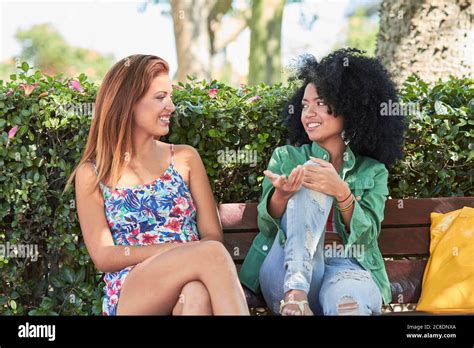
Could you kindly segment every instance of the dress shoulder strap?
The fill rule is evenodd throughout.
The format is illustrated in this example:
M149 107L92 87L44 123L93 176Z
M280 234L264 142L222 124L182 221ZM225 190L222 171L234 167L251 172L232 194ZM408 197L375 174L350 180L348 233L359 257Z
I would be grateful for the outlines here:
M97 167L94 161L90 160L87 161L89 162L93 165L94 169L95 172L97 176L99 175Z
M174 144L170 144L171 158L171 166L175 167L174 166Z
M88 160L88 161L93 165L97 178L99 175L98 169L95 162L96 161ZM103 188L104 185L103 185L102 181L99 181L99 187L102 188Z

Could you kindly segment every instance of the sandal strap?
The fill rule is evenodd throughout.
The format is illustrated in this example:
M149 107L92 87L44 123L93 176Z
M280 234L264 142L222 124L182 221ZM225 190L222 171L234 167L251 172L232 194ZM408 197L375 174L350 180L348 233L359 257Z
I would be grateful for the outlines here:
M292 300L287 301L281 300L280 303L280 315L282 312L283 308L287 305L294 304L298 305L298 307L302 315L304 315L305 311L304 305L309 303L308 302L307 300L302 300L298 301Z

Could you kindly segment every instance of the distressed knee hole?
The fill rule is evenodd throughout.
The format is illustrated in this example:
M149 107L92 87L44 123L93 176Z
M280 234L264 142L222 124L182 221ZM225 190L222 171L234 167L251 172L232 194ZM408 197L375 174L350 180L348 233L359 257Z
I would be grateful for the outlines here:
M310 228L307 225L306 230L306 234L305 249L308 254L308 255L311 259L313 255L314 254L316 241L315 237Z
M358 314L359 306L359 305L356 300L352 297L348 296L343 296L340 300L337 305L337 311L339 315L349 315Z

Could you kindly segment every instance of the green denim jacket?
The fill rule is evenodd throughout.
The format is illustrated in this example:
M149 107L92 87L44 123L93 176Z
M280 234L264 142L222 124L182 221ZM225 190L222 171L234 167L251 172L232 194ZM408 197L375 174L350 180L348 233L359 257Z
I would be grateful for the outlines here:
M377 239L379 235L384 215L385 202L388 195L388 172L385 165L372 158L356 155L347 145L343 160L343 165L339 175L349 186L356 199L348 234L334 199L334 216L336 227L346 248L345 253L352 246L358 246L365 249L356 258L363 268L370 272L382 295L384 304L390 303L392 298L390 286L383 259L378 246ZM286 237L280 225L280 219L275 219L268 214L267 203L273 193L274 189L269 179L265 177L261 199L258 208L258 225L260 233L255 237L239 273L240 281L247 287L255 293L260 292L259 279L259 273L261 266L271 247L275 238L278 237L280 244L284 245ZM298 147L287 145L275 149L269 162L268 169L274 173L288 176L297 165L301 165L308 161L310 156L330 161L330 154L315 142Z

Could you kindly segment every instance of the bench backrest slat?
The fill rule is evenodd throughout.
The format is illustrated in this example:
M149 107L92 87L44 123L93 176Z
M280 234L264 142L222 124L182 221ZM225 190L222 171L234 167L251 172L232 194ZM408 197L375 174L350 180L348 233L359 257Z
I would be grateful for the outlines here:
M407 199L400 200L396 199L391 199L387 200L384 215L384 220L381 228L394 226L398 228L405 226L426 225L430 225L430 212L435 212L444 213L455 210L460 209L465 206L474 207L474 197L445 197L441 198Z

